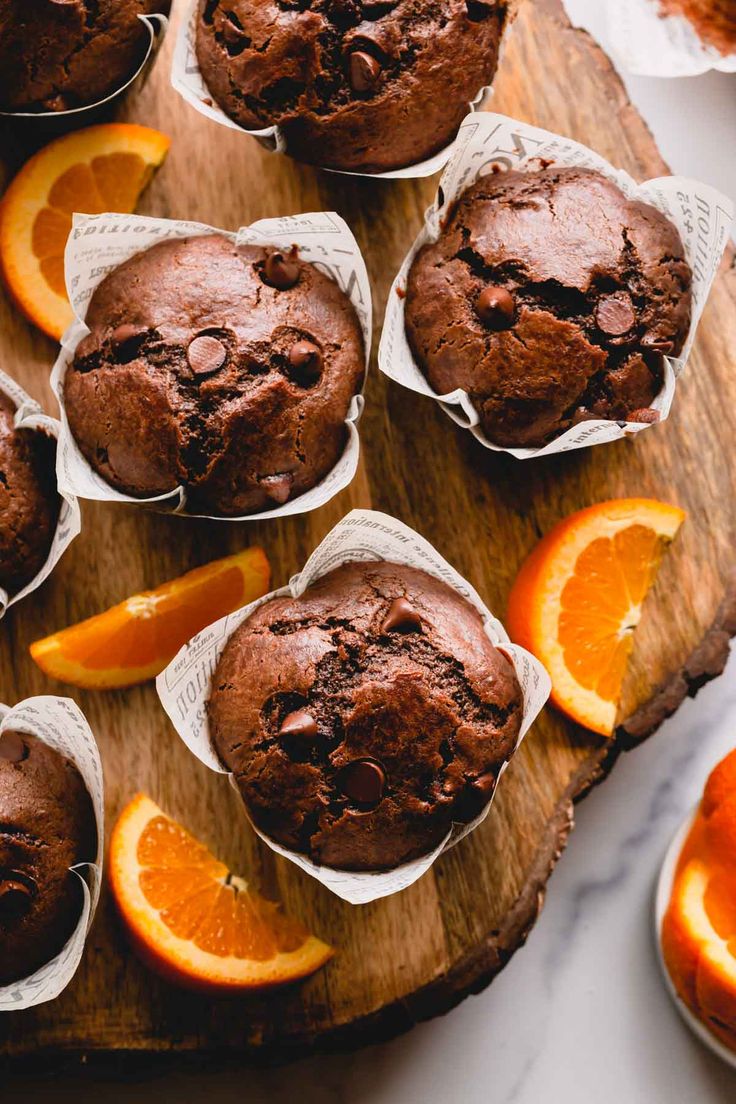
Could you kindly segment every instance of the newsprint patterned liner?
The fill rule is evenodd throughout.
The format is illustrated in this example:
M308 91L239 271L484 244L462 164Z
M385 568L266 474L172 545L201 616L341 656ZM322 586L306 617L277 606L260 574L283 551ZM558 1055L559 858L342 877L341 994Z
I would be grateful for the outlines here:
M0 987L0 1012L20 1010L55 999L66 987L77 970L98 902L102 875L104 844L104 805L102 768L98 747L84 715L70 698L38 695L27 699L12 708L0 704L0 733L10 729L32 734L73 761L77 767L91 796L97 827L98 843L95 863L81 863L71 868L82 882L83 900L82 912L76 928L61 951L49 962L24 979Z
M141 77L141 84L146 79L148 67L152 64L163 41L169 22L167 17L158 12L146 15L139 14L137 18L145 25L149 39L143 58L134 72L121 86L98 101L62 111L32 111L10 112L0 111L0 116L18 120L41 120L59 124L58 130L64 125L80 126L89 121L92 116L96 116L114 101L122 97Z
M584 421L541 448L502 448L488 440L480 427L479 417L467 393L461 389L441 395L436 394L414 360L405 333L405 295L408 273L414 257L423 245L438 238L443 221L457 197L480 177L494 170L537 169L542 162L595 169L614 181L628 198L638 198L658 208L678 227L693 274L693 314L690 330L680 358L665 358L665 376L662 390L652 404L664 421L669 413L678 376L686 364L700 317L727 242L733 214L732 202L710 186L678 176L663 177L639 185L624 171L618 170L593 151L571 140L501 115L480 113L467 116L460 130L456 149L440 180L438 196L425 215L425 222L390 289L378 356L379 368L388 376L413 391L436 399L457 424L470 430L482 446L523 459L548 455L612 441L650 428L649 424L619 421Z
M681 77L698 75L712 69L728 72L736 72L736 52L726 56L700 39L695 27L681 15L666 15L658 0L607 0L606 15L608 34L612 51L621 65L631 73L659 77Z
M25 597L40 586L50 574L67 548L79 533L81 528L80 508L76 498L71 492L59 489L61 501L58 521L47 559L40 571L27 585L11 597L4 589L0 586L0 621L8 608ZM16 408L14 423L15 427L44 432L58 439L60 430L59 422L43 413L41 407L10 377L0 370L0 391L12 401Z
M57 458L57 476L60 489L84 499L152 505L161 510L186 514L186 491L181 487L162 495L140 498L118 492L92 469L75 442L66 417L63 390L64 377L79 342L89 331L84 321L92 292L108 273L135 254L163 240L221 233L236 244L272 245L285 250L297 244L300 257L328 274L350 298L362 327L367 373L371 344L372 311L370 285L361 252L346 223L334 212L319 212L261 220L232 233L199 223L111 213L90 216L75 214L65 253L65 275L68 294L77 317L62 337L61 348L51 374L51 384L61 409L61 428ZM212 520L238 521L273 518L305 513L324 504L352 481L359 461L359 442L357 423L364 407L363 395L353 397L346 418L347 440L344 452L333 469L316 486L273 509L237 517L216 517Z
M180 737L199 760L216 772L227 774L210 740L206 708L213 671L231 633L261 605L281 595L301 596L312 582L348 561L385 560L420 568L449 584L480 612L488 638L501 647L514 666L523 695L523 718L516 749L548 697L551 686L548 674L536 658L522 648L508 642L508 635L475 591L425 539L400 521L380 512L353 509L327 535L308 560L302 571L291 579L289 584L217 621L191 639L157 678L157 690L161 701ZM367 903L405 889L422 876L442 852L456 843L483 822L490 809L490 801L478 818L466 825L454 827L438 847L426 856L386 872L349 872L318 865L303 855L284 848L252 825L257 835L274 851L292 861L338 896L353 904Z
M189 10L179 27L172 61L171 84L189 105L211 120L255 138L269 151L288 154L286 139L279 127L274 125L259 129L246 129L229 117L219 106L209 90L199 69L195 46L198 0L192 0ZM455 141L425 160L406 167L383 172L369 173L335 169L325 170L346 175L366 176L377 179L421 178L430 176L441 170L451 156ZM483 86L468 106L471 112L481 110L491 93L491 86ZM503 34L499 51L499 64L505 38ZM509 16L505 32L511 20Z

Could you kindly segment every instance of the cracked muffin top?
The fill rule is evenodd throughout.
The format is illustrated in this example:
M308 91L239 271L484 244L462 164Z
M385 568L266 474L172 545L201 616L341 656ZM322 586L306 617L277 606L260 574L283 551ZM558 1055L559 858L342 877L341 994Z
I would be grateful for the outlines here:
M488 440L502 446L542 446L578 422L590 419L656 421L659 415L650 406L663 385L663 354L677 356L683 348L691 318L691 273L677 228L653 206L627 199L615 184L594 170L548 166L540 171L513 171L483 176L462 194L447 218L437 242L423 246L413 261L408 278L405 311L407 337L417 363L438 395L462 388L472 400Z
M0 0L0 109L7 111L63 111L95 103L124 85L141 63L150 38L138 15L159 12L168 15L170 0Z
M71 431L88 462L110 485L129 495L147 497L185 487L188 512L233 516L274 508L314 486L334 467L346 445L345 419L352 397L359 391L364 373L364 350L361 326L349 298L330 277L291 252L256 246L238 246L220 234L160 242L116 268L95 288L85 320L91 332L80 344L64 380L65 407Z
M500 41L507 16L507 0L200 0L196 45L199 68L210 92L226 114L248 130L277 124L284 130L288 152L298 159L334 169L377 172L413 165L452 142L470 102L495 75Z
M55 532L60 506L55 474L55 460L56 442L43 432L29 429L16 429L14 425L15 407L5 395L0 394L0 587L12 596L28 584L39 572L47 560Z
M389 869L430 852L444 839L453 822L466 823L475 818L491 798L499 770L515 749L522 717L522 697L512 664L487 638L478 612L451 587L422 571L382 561L345 564L319 579L299 598L278 597L261 606L230 637L213 676L208 712L211 736L220 757L233 774L251 818L262 831L287 848L303 853L321 865L356 871Z
M660 0L660 6L663 14L684 16L692 25L703 42L714 47L724 56L736 52L736 7L733 0Z
M95 861L97 834L92 801L80 774L71 761L33 735L6 730L0 737L0 985L24 978L51 960L63 947L80 918L83 896L79 878L68 869L76 863Z

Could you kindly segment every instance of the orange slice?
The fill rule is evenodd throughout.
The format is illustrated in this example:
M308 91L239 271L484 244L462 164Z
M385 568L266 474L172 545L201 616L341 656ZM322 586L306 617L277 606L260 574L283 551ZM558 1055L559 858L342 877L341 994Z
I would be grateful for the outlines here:
M86 689L122 688L153 678L160 673L186 642L210 623L267 593L270 580L270 566L262 549L253 547L198 568L153 590L135 595L102 613L31 644L31 656L46 674L63 682Z
M134 212L140 194L167 153L171 139L154 129L132 124L103 124L63 136L41 150L27 162L9 186L0 205L0 264L5 281L18 305L31 321L53 338L59 340L73 318L64 281L64 251L74 213Z
M676 880L671 900L663 921L661 939L665 964L677 991L694 1014L706 1024L713 1033L731 1048L736 1049L736 876L733 871L713 875L703 859L691 859L680 872Z
M195 990L214 992L269 988L303 979L324 965L333 954L332 949L307 931L298 921L281 913L278 906L261 898L180 825L164 814L148 796L139 794L125 807L112 833L109 872L113 894L134 946L145 963L168 980Z
M673 539L685 515L681 509L655 500L634 498L607 501L578 512L558 523L536 547L521 568L510 594L507 625L511 638L535 654L546 667L552 680L551 700L576 721L594 731L608 736L613 730L624 674L633 643L632 634L640 619L643 600L649 588L666 545Z

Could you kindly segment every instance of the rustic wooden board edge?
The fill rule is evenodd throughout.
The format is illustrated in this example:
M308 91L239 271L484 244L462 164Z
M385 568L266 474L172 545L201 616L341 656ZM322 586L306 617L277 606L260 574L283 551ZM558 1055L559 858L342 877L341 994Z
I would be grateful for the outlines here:
M411 995L411 999L398 1001L318 1037L296 1035L289 1040L244 1047L238 1051L213 1049L194 1052L104 1049L92 1052L84 1049L66 1048L47 1051L40 1055L6 1056L0 1063L1 1072L57 1073L62 1070L91 1076L103 1070L106 1076L160 1076L168 1067L189 1070L219 1069L243 1061L265 1066L277 1066L318 1053L348 1052L363 1046L388 1041L410 1030L414 1025L448 1013L467 997L484 991L526 941L543 909L547 885L574 826L574 806L610 775L620 755L641 745L690 697L723 672L736 631L736 573L735 569L711 626L684 665L652 698L617 728L614 739L603 743L582 763L556 807L526 883L500 929L489 933L471 954L459 960L449 972Z

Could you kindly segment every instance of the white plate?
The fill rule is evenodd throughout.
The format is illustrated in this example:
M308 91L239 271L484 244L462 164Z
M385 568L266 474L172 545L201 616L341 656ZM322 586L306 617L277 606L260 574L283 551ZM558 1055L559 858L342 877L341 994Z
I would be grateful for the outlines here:
M677 993L664 961L660 936L663 918L670 900L676 868L684 843L696 816L698 806L694 807L676 833L669 846L661 868L656 888L654 902L654 935L658 960L667 990L680 1015L691 1030L711 1051L727 1064L736 1070L736 1054L711 1033L707 1026L693 1014Z

